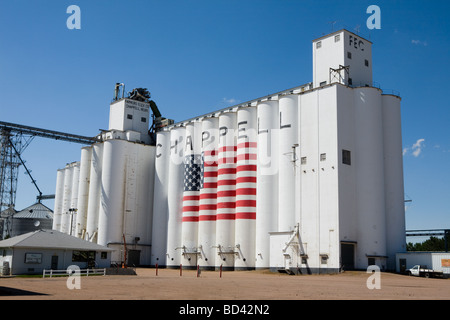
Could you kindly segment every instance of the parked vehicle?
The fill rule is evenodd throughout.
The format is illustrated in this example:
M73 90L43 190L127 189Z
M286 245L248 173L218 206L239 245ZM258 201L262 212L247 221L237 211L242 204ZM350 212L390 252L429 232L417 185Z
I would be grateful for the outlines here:
M428 278L431 277L443 277L443 272L441 271L437 271L432 269L428 269L428 267L424 265L415 265L414 267L408 270L408 274L412 276L419 276Z

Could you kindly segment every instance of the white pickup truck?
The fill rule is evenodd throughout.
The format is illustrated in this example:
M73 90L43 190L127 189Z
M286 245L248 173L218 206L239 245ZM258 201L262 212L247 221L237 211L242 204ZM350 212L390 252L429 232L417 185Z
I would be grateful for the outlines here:
M415 266L408 270L408 274L412 276L422 276L427 278L432 277L441 277L443 276L443 272L441 271L437 271L430 269L427 268L427 266L421 265L415 265Z

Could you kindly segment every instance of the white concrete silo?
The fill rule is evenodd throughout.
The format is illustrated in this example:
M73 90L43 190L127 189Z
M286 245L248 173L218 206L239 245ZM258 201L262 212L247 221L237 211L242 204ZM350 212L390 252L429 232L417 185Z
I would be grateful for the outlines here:
M383 134L381 92L378 88L363 87L354 89L355 123L355 151L351 158L351 165L356 167L356 189L357 195L356 207L357 217L358 243L356 247L356 267L365 269L369 264L376 264L380 266L386 266L386 230L384 180L384 167Z
M69 234L70 222L70 218L69 211L71 202L72 190L73 167L70 164L66 166L64 174L64 186L63 199L61 215L61 226L59 231L65 233Z
M269 232L273 232L278 230L278 150L279 117L278 100L260 102L257 107L258 123L258 152L257 161L258 165L257 178L257 202L256 231L255 238L256 268L270 268L270 243Z
M68 234L73 235L75 236L76 222L77 216L78 194L79 183L80 171L80 162L76 162L73 166L72 186L71 191L72 191L70 205L69 214L69 218L70 220L69 225Z
M98 222L98 238L97 243L104 246L113 247L118 247L112 256L112 261L123 261L124 254L123 249L123 219L125 195L124 192L125 184L126 160L128 141L118 140L108 140L103 142L103 155L101 185L101 192Z
M56 189L55 193L54 212L53 224L52 229L55 230L60 231L61 227L62 213L63 200L64 194L64 185L65 169L57 169Z
M240 108L237 113L237 152L236 175L236 209L235 232L235 239L236 249L238 253L235 259L235 269L251 269L255 267L255 255L256 211L257 207L256 203L257 179L257 110L255 106Z
M98 223L101 192L102 167L103 155L103 143L97 143L92 146L92 158L90 172L90 182L89 191L88 210L86 224L86 235L84 239L92 242L97 243L98 233Z
M168 175L170 156L170 131L161 131L157 133L156 144L155 166L154 189L154 195L153 210L152 233L152 255L151 264L153 265L166 266L167 262L167 241L168 227L167 223L168 217Z
M293 230L296 223L295 218L296 214L295 210L296 196L295 194L296 186L294 162L294 145L299 144L297 124L298 114L298 95L288 95L279 97L279 138L278 142L279 166L279 179L282 183L279 184L279 198L278 221L278 231L286 231Z
M406 252L406 243L405 232L398 232L405 229L404 189L402 143L400 97L392 95L382 95L383 138L384 156L384 169L385 193L386 231L386 235L388 263L388 270L395 270L395 253Z
M204 170L203 175L203 187L200 191L199 210L198 242L200 251L199 260L199 267L211 269L215 267L215 258L217 254L216 243L216 227L217 191L218 159L217 155L218 151L219 129L219 120L215 117L209 117L202 120L202 150Z
M224 112L219 117L219 133L218 156L217 208L216 233L216 244L217 248L216 263L216 267L223 266L224 269L233 269L235 257L235 216L236 194L236 131L237 125L235 112Z
M81 149L80 171L79 182L78 198L77 207L77 212L76 227L75 236L79 238L84 238L86 232L86 228L88 208L90 177L90 171L92 159L92 147L85 147Z
M181 254L182 252L181 263L184 267L197 267L198 239L199 202L200 198L201 176L201 168L202 164L201 156L202 126L201 122L191 122L186 125L186 134L184 146L184 172L183 183L184 189L183 194L182 225Z
M174 127L170 133L170 154L168 180L168 200L167 245L167 267L178 268L181 262L181 256L182 212L184 166L183 162L184 158L184 146L186 133L186 129L183 127Z

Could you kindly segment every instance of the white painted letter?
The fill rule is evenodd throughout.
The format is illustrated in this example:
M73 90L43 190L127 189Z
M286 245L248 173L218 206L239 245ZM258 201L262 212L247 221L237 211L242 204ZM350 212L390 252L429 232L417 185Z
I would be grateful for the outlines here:
M81 11L79 6L75 5L70 5L67 9L66 13L71 14L73 15L69 16L66 22L67 28L71 30L74 29L81 29Z
M367 20L367 28L371 30L374 29L381 29L381 11L378 5L370 5L367 9L366 13L368 14L372 14Z

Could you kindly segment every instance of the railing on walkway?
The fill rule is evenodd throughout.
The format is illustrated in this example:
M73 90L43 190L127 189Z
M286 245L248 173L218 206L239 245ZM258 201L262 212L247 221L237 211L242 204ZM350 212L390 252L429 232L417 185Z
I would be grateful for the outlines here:
M104 269L81 269L76 271L76 274L89 276L90 275L106 275L106 268L102 268ZM44 269L43 272L43 277L44 279L47 275L51 278L53 276L60 276L67 275L67 277L70 273L66 270L54 270L52 269L48 270Z

